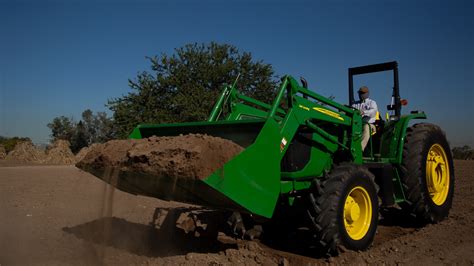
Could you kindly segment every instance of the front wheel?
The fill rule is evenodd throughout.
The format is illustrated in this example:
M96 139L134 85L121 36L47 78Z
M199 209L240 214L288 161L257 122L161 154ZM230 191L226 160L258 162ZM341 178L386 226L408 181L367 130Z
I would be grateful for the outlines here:
M378 207L377 186L374 181L374 176L366 168L346 163L335 167L328 179L321 183L320 187L313 192L309 194L310 205L307 210L308 216L311 222L314 234L313 242L316 249L326 255L334 255L338 254L340 245L352 250L363 250L368 248L372 243L376 232L378 221Z

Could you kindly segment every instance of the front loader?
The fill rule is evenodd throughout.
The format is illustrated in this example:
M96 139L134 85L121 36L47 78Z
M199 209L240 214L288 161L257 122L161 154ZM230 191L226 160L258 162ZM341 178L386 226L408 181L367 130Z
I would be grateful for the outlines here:
M420 221L435 223L447 216L452 203L454 184L453 164L449 146L441 129L435 125L424 123L408 126L413 119L426 119L424 112L412 112L406 115L401 115L402 101L399 94L397 62L349 68L349 105L341 104L312 91L289 76L285 76L272 104L264 103L239 93L233 84L224 88L207 121L173 124L142 124L137 126L129 137L133 139L147 138L153 136L176 136L181 134L198 133L229 139L245 149L203 180L182 179L176 180L166 176L154 176L149 174L120 172L112 184L122 190L130 193L208 206L249 214L256 219L285 219L285 210L298 208L300 217L286 217L306 222L313 245L323 254L336 254L340 245L356 251L370 247L375 235L379 216L379 206L390 206L397 205ZM380 71L394 71L393 99L388 108L392 113L385 122L382 118L377 123L377 129L364 152L361 148L363 120L359 111L350 107L354 101L352 76ZM86 169L101 179L111 169Z

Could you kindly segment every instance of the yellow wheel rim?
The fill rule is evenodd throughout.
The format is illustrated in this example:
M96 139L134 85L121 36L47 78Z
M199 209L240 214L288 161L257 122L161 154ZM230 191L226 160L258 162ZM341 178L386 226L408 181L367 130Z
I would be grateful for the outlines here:
M371 224L372 212L372 206L369 194L363 187L357 186L352 189L347 196L345 201L343 219L345 228L347 233L351 238L355 240L359 240L363 238L367 233L369 229Z
M426 162L426 181L429 193L432 200L436 205L440 206L446 201L449 191L450 176L449 169L449 165L447 157L445 152L442 146L438 144L433 144L429 150Z

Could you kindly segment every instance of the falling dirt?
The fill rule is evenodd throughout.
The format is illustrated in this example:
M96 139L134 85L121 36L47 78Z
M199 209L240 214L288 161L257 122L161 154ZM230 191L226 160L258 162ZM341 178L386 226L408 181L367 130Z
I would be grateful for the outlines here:
M237 239L211 224L225 224L226 213L201 207L128 194L117 190L113 191L102 181L72 166L28 166L0 167L0 265L183 265L316 265L339 264L370 264L377 265L414 264L429 265L449 264L474 265L474 161L455 161L456 183L453 207L448 218L438 224L419 227L409 221L399 219L396 215L390 219L383 218L380 222L373 246L367 251L359 252L347 251L336 257L330 258L318 257L284 245L275 245L267 240L249 241ZM176 228L176 222L183 213L197 213L199 220L208 225L209 234L196 234Z
M164 176L181 179L203 179L221 167L230 159L243 150L243 148L229 140L211 136L198 134L191 134L172 137L151 137L146 139L132 140L134 139L122 140L114 140L91 147L83 159L75 165L82 169L102 169L111 168L118 169L123 172L145 173L157 176Z
M104 219L105 222L102 225L101 231L103 232L101 242L99 243L106 243L107 239L111 238L112 229L112 225L110 220L103 218L109 217L113 217L114 196L115 192L115 186L117 182L118 172L109 169L105 174L104 178L102 179L110 181L107 183L103 183L103 191L101 199L99 203L100 209L98 217L100 219ZM100 245L97 249L97 256L99 260L103 262L106 256L107 249Z

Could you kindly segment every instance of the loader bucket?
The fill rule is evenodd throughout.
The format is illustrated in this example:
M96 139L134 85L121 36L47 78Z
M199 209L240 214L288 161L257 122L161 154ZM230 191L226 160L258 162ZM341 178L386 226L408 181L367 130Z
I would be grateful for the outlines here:
M265 121L263 120L243 120L239 121L229 121L207 122L194 122L174 124L164 124L160 125L144 124L139 125L134 129L129 137L135 139L147 138L153 136L176 136L182 134L199 133L229 139L243 147L246 147L253 143L260 131Z
M182 134L197 133L210 135L231 140L245 149L229 161L222 167L203 179L177 179L166 176L157 176L149 174L126 171L115 169L99 169L91 167L80 167L123 191L134 194L154 197L165 200L171 200L250 213L267 218L271 217L280 192L280 153L278 124L273 120L241 120L234 121L198 122L175 124L153 125L138 125L131 134L130 138L145 138L153 136L176 136Z

